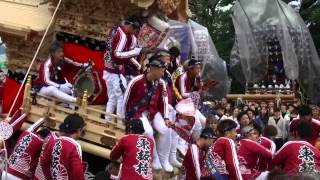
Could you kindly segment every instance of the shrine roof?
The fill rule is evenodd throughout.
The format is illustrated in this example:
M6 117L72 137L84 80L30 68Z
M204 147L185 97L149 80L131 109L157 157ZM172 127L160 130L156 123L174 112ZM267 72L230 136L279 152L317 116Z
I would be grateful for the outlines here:
M49 5L48 3L36 5L33 5L0 0L0 31L8 33L18 34L19 35L23 33L27 33L33 31L40 32L44 32L52 16L52 14L49 9Z

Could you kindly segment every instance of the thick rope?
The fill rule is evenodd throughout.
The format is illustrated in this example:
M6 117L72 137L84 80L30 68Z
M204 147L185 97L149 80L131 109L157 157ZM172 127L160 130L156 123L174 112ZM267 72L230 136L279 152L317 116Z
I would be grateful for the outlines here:
M59 0L59 1L51 19L49 23L43 36L35 54L27 71L23 80L22 85L21 85L17 94L15 98L13 103L12 104L8 114L6 118L6 120L8 120L10 115L11 114L14 107L20 94L24 84L26 84L25 83L30 72L34 62L38 54L46 36L48 32L50 27L53 22L54 19L61 4L62 0Z

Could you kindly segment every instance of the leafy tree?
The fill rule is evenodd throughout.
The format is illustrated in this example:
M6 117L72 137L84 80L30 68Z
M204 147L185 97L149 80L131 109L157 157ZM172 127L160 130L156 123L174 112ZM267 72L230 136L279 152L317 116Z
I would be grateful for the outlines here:
M194 20L207 27L209 32L220 55L224 60L229 61L230 53L233 45L234 37L234 31L231 16L230 17L231 12L230 8L234 0L190 0L190 8L194 16L193 17ZM223 8L229 5L229 9Z

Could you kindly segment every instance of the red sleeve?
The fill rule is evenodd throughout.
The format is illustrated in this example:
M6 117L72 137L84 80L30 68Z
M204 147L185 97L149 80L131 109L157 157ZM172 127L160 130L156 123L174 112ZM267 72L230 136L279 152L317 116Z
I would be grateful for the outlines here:
M136 94L133 92L135 91L135 87L134 87L136 83L137 79L136 78L132 79L128 85L124 94L123 103L122 112L125 114L123 114L125 117L128 110L129 107L128 107L130 103L132 98L132 94Z
M229 139L227 139L225 145L225 159L227 170L229 171L231 179L243 180L242 179L242 178L239 167L239 164L235 147L233 140Z
M194 143L193 140L192 136L191 131L183 127L177 126L177 124L174 128L174 130L179 136L180 137L187 142L191 144Z
M289 132L292 133L296 130L297 122L299 120L294 120L290 123L289 128Z
M272 167L279 166L283 165L284 161L286 160L287 156L288 155L290 150L289 151L289 147L286 143L285 145L283 145L281 149L280 149L276 152L274 157L272 161Z
M140 53L140 48L135 48L131 50L127 51L124 51L127 41L127 37L126 36L121 34L121 33L118 29L113 39L112 46L112 53L115 58L113 58L114 62L117 64L122 64L123 60L128 60L132 57L138 56Z
M271 160L272 159L272 155L271 151L270 151L266 148L259 144L254 142L251 143L254 145L254 148L251 149L253 149L255 153L259 155L259 157L261 157L267 160Z
M124 145L125 143L123 142L124 137L120 139L118 143L114 146L110 154L110 159L113 160L118 160L124 153Z
M80 157L76 148L74 148L72 152L70 157L70 161L69 162L71 163L70 168L71 166L70 172L68 172L70 176L70 179L85 180L84 173L84 169L81 158Z
M191 147L188 149L183 161L183 169L186 176L187 177L192 178L190 177L196 178L196 176L195 171L196 171L192 158Z

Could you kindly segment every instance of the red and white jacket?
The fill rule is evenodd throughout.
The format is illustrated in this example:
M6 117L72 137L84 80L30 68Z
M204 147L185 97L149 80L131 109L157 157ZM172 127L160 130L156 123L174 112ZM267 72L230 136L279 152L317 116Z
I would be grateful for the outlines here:
M42 146L41 151L35 172L34 177L35 180L43 180L50 179L50 175L51 173L50 169L51 155L51 150L55 142L55 141L58 137L55 132L50 132L44 141Z
M60 136L54 140L54 143L47 144L48 146L39 162L44 176L38 176L38 173L36 169L36 174L37 178L34 179L39 179L44 177L46 180L55 179L83 180L84 180L84 168L82 164L82 153L80 144L73 139L69 137L64 136Z
M5 140L6 138L5 143L6 147L8 156L10 156L14 149L16 144L13 144L11 140L10 142L10 137L20 130L20 129L25 121L27 120L28 116L28 114L24 113L21 112L21 110L17 110L9 121L2 121L0 124L0 130L1 128L0 134Z
M40 153L43 142L43 140L36 134L35 133L38 129L43 123L44 119L42 118L35 123L29 128L21 134L12 154L11 155L9 159L8 166L8 173L9 173L19 178L24 179L32 179L34 174Z
M262 145L264 147L268 149L272 154L273 155L274 155L276 150L276 146L274 142L270 139L266 137L261 136L258 140L257 143ZM270 165L269 161L263 158L259 158L259 161L256 169L261 172L265 171L269 169Z
M219 137L215 142L213 146L211 146L208 152L212 158L213 160L212 164L214 165L221 175L226 176L228 176L230 180L242 180L241 172L240 171L238 158L234 141L231 139L224 137Z
M183 168L185 172L185 179L188 180L200 180L201 177L209 177L211 176L209 172L208 171L206 163L206 155L207 151L200 149L197 144L192 144L190 148L188 149L183 161Z
M140 68L140 64L138 63L136 59L138 55L139 56L141 49L142 48L138 48L138 44L137 39L134 35L131 35L124 30L123 27L119 26L118 28L117 26L115 32L111 31L108 38L107 46L111 46L112 47L107 47L107 49L104 56L105 56L105 70L108 72L117 74L121 73L124 74L128 74L128 70L126 66L128 66L136 69L136 70Z
M312 172L320 172L320 151L313 146L309 143L305 141L289 141L282 146L282 148L277 151L274 157L272 162L273 166L279 166L289 175L293 175L298 173L307 172L307 173Z
M314 145L316 140L318 137L320 133L320 121L319 121L315 119L311 119L311 120L307 122L309 123L313 131L312 132L312 138L309 140L307 141L310 143L313 145ZM290 124L290 133L292 133L297 130L298 124L303 120L299 119L293 119Z
M188 98L190 97L190 93L195 91L199 91L201 88L201 81L199 77L194 78L190 78L188 75L188 72L185 72L181 75L180 75L175 83L175 87L178 87L178 89L180 93L183 98Z
M163 117L164 118L168 118L168 100L166 87L166 83L161 79L155 82L150 82L146 79L146 75L142 74L132 79L128 85L128 86L125 93L123 103L123 111L125 115L130 109L134 108L139 101L148 93L148 86L149 86L153 83L156 87L156 89L151 96L151 99L145 103L137 110L133 116L134 118L138 118L142 117L143 112L148 114L148 118L149 120L153 120L156 113L160 112Z
M255 169L257 165L259 159L262 158L270 162L272 159L272 155L271 151L270 151L261 145L256 142L249 139L241 139L238 143L238 148L237 152L240 166L240 169L243 179L253 179L259 176L262 173Z
M39 73L38 77L35 82L35 85L38 87L49 86L53 86L58 88L60 84L62 84L66 83L66 77L64 73L67 72L68 67L69 68L76 67L82 67L83 65L82 63L78 63L68 58L64 58L64 59L58 67L58 65L53 63L51 59L52 58L49 58L40 65Z
M125 136L120 139L116 146L114 146L110 154L110 160L118 160L121 156L123 160L120 175L120 180L126 180L130 179L135 180L152 180L153 176L152 171L152 154L154 146L153 140L147 136L134 134L130 134Z

